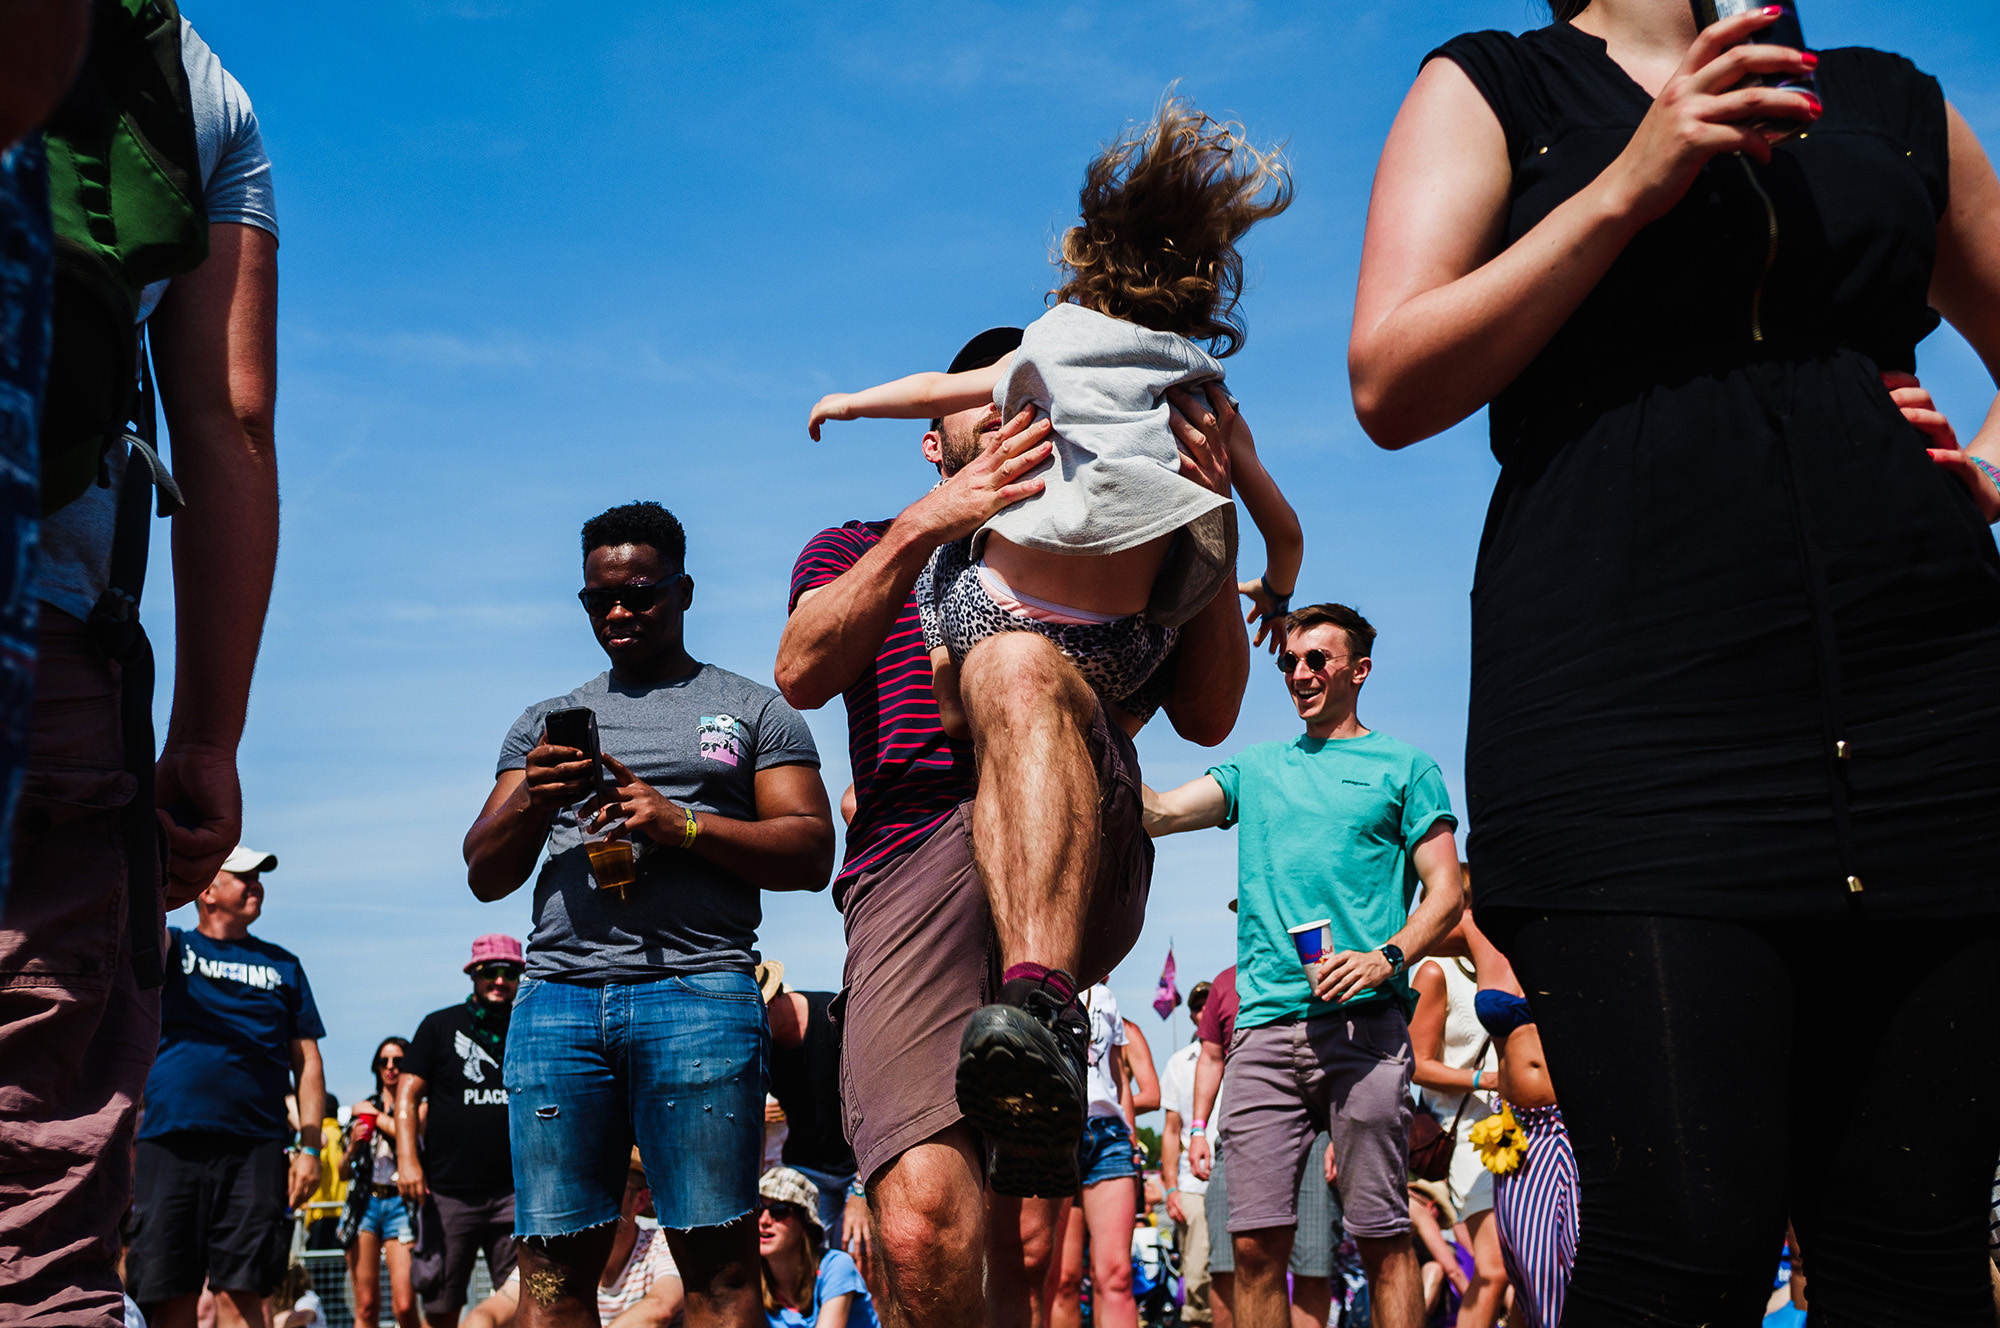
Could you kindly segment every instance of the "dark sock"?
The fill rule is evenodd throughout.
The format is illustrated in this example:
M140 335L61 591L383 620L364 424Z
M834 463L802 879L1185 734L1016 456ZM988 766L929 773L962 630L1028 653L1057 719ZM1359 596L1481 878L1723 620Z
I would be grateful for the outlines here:
M1009 966L1003 973L1002 1003L1020 1004L1027 993L1039 989L1048 990L1066 1003L1076 999L1076 981L1067 971L1032 963L1020 963Z

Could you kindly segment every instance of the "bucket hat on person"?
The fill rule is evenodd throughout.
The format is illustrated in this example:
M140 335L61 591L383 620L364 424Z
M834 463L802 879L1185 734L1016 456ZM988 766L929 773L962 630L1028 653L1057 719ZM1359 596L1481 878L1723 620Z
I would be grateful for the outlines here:
M240 876L274 870L278 867L277 855L238 844L221 864L221 870Z
M789 1203L800 1209L822 1243L826 1237L819 1213L819 1191L817 1186L805 1176L792 1168L779 1166L765 1172L759 1180L759 1193L761 1197L779 1202Z
M471 957L462 970L469 974L483 964L495 962L508 963L524 967L524 955L521 943L510 935L496 933L479 936L472 942Z
M792 990L784 981L785 966L780 960L765 960L754 966L753 977L759 988L763 1001L768 1005L780 993Z

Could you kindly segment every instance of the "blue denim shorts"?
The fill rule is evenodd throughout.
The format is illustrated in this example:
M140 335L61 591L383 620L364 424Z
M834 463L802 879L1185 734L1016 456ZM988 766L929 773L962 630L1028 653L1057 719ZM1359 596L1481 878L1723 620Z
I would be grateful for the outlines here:
M1123 1116L1104 1115L1088 1117L1079 1152L1083 1188L1109 1180L1133 1178L1136 1174L1132 1136Z
M406 1243L414 1243L414 1232L403 1200L399 1195L390 1197L370 1197L356 1227L356 1232L372 1232L385 1241L394 1240Z
M719 971L637 983L590 986L545 980L523 980L512 1011L504 1068L516 1193L515 1236L546 1237L571 1234L618 1220L632 1146L642 1151L659 1225L682 1230L722 1225L749 1214L756 1205L768 1056L768 1030L760 991L749 973Z

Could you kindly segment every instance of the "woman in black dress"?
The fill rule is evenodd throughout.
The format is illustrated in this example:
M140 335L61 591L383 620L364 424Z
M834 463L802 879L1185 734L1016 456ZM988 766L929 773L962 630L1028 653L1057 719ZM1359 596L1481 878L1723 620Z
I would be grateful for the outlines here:
M1738 16L1697 35L1687 0L1562 0L1548 29L1457 37L1427 61L1386 143L1372 204L1349 359L1361 423L1388 448L1430 436L1488 404L1499 478L1474 581L1468 796L1481 925L1510 956L1534 1002L1582 1175L1581 1242L1564 1324L1755 1324L1790 1214L1811 1267L1814 1324L1993 1324L1983 1226L2000 1116L2000 565L1988 524L2000 511L2000 490L1972 458L2000 463L2000 411L1960 453L1914 384L1915 347L1944 314L1992 367L2000 366L2000 185L1977 141L1931 80L1899 57L1861 48L1807 55L1755 40L1774 11ZM1819 96L1743 84L1747 75L1816 73Z

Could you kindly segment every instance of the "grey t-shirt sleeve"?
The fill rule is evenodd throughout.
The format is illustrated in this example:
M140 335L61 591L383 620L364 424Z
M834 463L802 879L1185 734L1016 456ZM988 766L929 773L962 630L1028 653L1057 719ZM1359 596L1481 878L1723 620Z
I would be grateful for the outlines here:
M189 76L196 120L197 143L204 179L204 199L210 221L255 225L276 237L278 233L270 159L262 138L260 126L248 94L184 18L182 24L183 62Z
M759 770L787 764L803 764L818 768L821 763L810 729L802 715L779 696L774 695L765 702L756 728L758 745L753 768Z

